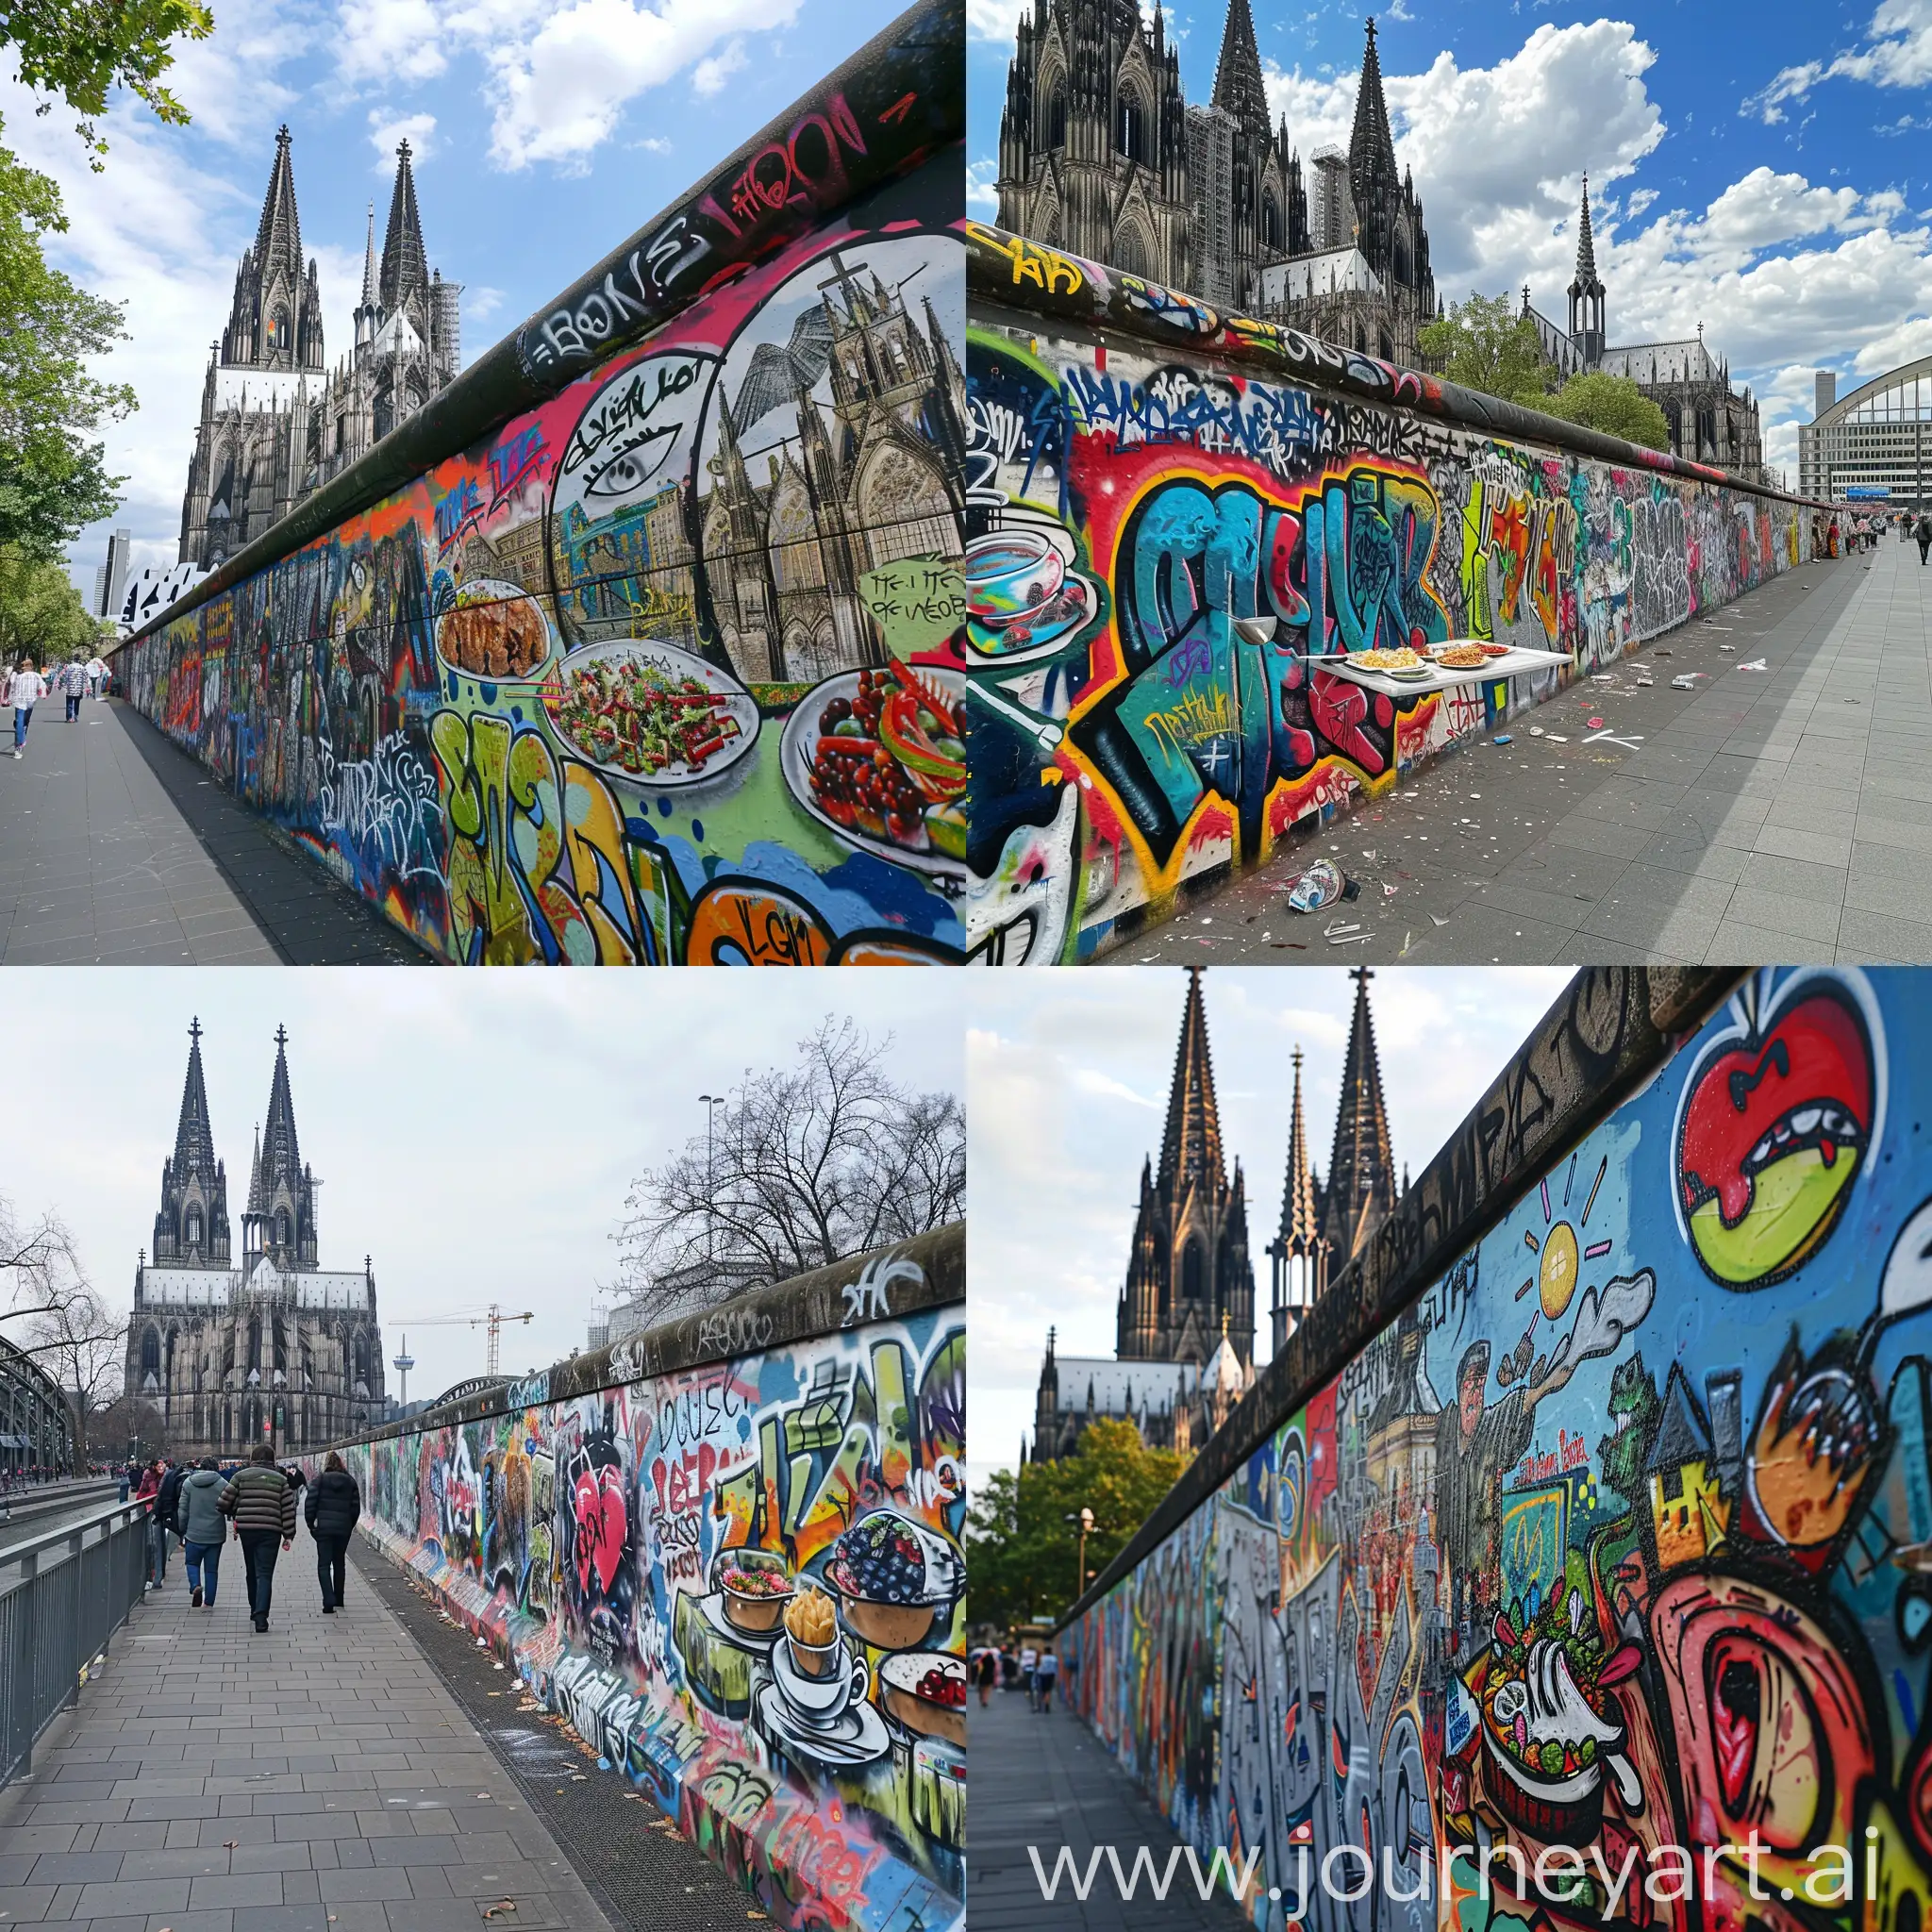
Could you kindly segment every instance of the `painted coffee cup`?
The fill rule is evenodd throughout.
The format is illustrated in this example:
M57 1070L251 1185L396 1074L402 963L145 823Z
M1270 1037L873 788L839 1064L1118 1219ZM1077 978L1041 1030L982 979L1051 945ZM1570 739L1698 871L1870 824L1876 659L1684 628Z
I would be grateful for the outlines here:
M1064 559L1046 535L1031 529L997 531L975 540L969 547L965 567L966 600L970 616L982 623L1000 626L1058 593L1064 578Z
M842 1637L824 1646L805 1645L788 1632L784 1645L785 1657L778 1672L779 1688L787 1703L808 1723L823 1725L836 1722L855 1700L864 1700L870 1682L870 1673L863 1657L849 1652Z

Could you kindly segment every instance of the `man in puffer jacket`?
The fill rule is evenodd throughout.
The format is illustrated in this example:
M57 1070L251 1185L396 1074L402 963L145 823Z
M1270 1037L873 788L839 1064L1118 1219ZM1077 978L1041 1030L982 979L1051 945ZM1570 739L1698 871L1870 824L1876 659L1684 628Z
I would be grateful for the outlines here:
M219 1566L226 1528L219 1503L227 1487L215 1457L209 1456L181 1481L177 1502L177 1519L183 1541L192 1607L214 1607Z
M295 1495L282 1471L275 1466L272 1449L264 1442L252 1449L249 1462L233 1476L218 1504L221 1512L232 1519L243 1548L252 1616L258 1634L267 1630L277 1541L284 1552L291 1546L296 1524Z
M317 1547L323 1611L330 1614L342 1604L347 1543L360 1513L359 1489L338 1453L331 1451L326 1457L323 1474L308 1486L305 1508L306 1521Z

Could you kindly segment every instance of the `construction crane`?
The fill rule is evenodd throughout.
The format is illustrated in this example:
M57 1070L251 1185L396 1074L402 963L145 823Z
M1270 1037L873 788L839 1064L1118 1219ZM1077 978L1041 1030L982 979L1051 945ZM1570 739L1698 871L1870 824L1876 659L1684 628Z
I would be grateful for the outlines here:
M486 1374L493 1378L499 1374L500 1330L505 1324L528 1323L534 1319L534 1312L504 1313L499 1305L491 1304L485 1309L440 1317L417 1318L411 1321L411 1326L444 1325L484 1326L487 1332L487 1353Z

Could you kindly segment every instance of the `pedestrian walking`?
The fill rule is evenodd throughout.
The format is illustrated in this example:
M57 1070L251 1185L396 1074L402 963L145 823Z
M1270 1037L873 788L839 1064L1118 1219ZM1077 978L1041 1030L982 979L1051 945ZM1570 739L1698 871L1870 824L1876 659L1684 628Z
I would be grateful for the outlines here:
M976 1661L976 1679L980 1707L988 1707L991 1691L995 1686L999 1669L999 1655L995 1647L988 1646L981 1651Z
M317 1547L318 1574L324 1613L332 1613L342 1606L347 1545L361 1510L359 1489L339 1453L330 1451L325 1458L323 1473L307 1489L305 1510L307 1524Z
M160 1541L161 1534L156 1511L162 1473L158 1458L142 1467L135 1491L135 1501L147 1507L146 1529L148 1555L148 1573L145 1589L158 1589L162 1579L161 1568L165 1553Z
M1058 1674L1058 1660L1050 1644L1041 1652L1035 1668L1035 1678L1037 1690L1037 1708L1041 1714L1049 1714Z
M1932 550L1932 513L1922 511L1917 520L1913 532L1920 552L1922 567L1925 567L1928 550Z
M107 665L97 655L90 659L86 667L90 685L90 695L96 700L100 698L107 673Z
M212 1607L215 1603L220 1559L227 1527L219 1505L228 1484L220 1473L217 1459L209 1455L182 1482L177 1507L192 1607Z
M273 1577L278 1552L291 1547L296 1523L295 1496L284 1473L275 1465L273 1452L266 1443L257 1443L252 1450L248 1463L236 1473L219 1501L220 1511L234 1522L237 1538L242 1544L251 1612L257 1633L267 1631L271 1607Z
M22 758L25 737L35 704L48 691L45 680L41 676L30 653L20 658L8 682L4 702L12 707L14 715L14 759Z
M179 1526L177 1514L179 1492L187 1472L184 1467L164 1457L162 1481L157 1496L156 1512L162 1530L161 1561L161 1576L165 1580L167 1554L167 1536L172 1532L178 1536Z
M1034 1708L1036 1696L1035 1673L1039 1652L1030 1641L1022 1645L1020 1652L1020 1668L1023 1686L1025 1691L1029 1709Z
M76 658L61 667L59 674L60 690L65 700L65 722L78 721L82 697L86 694L88 679L84 663Z

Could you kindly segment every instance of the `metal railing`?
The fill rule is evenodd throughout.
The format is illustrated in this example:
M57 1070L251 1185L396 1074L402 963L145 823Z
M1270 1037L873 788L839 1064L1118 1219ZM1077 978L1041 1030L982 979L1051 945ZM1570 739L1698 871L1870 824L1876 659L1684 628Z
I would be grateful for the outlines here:
M0 1789L30 1768L33 1747L57 1715L77 1700L83 1669L92 1663L142 1596L147 1569L147 1505L110 1505L94 1515L0 1550Z

